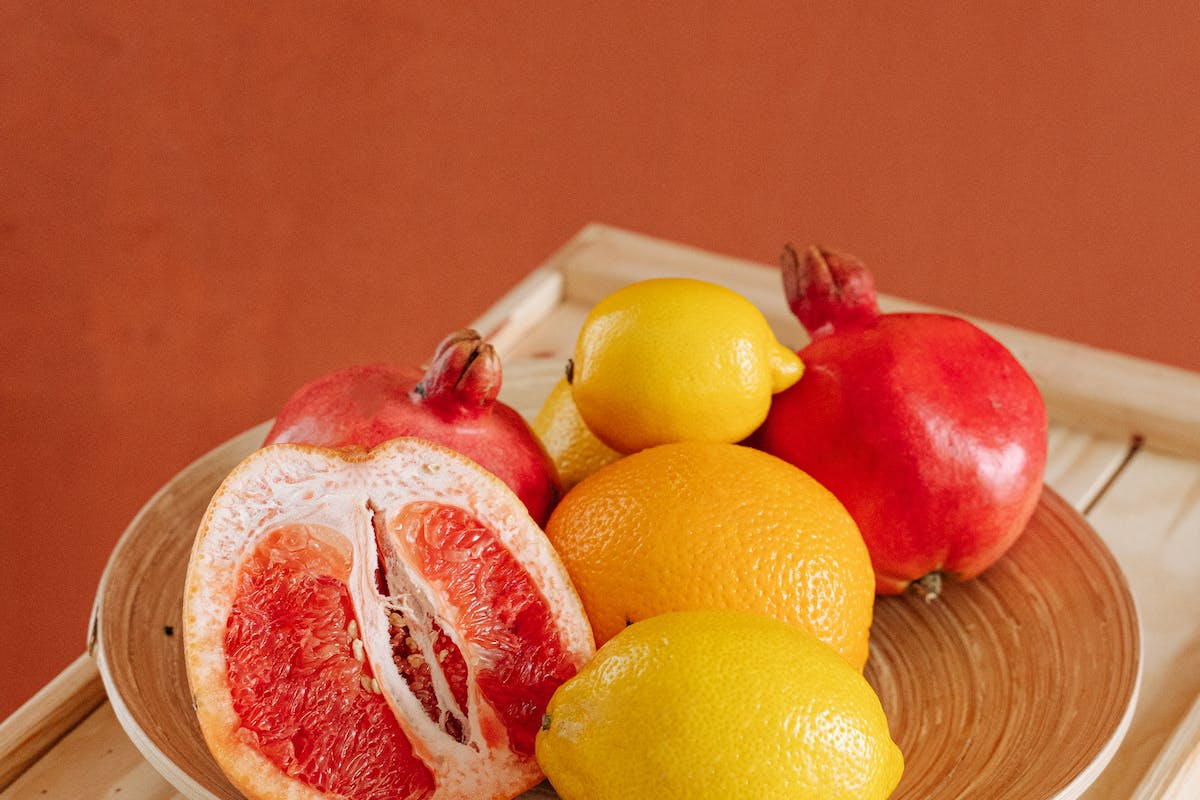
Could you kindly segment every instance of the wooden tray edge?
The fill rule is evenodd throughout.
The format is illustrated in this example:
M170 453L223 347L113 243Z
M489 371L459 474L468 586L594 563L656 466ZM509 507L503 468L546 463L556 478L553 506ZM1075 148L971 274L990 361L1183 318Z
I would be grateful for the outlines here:
M1133 440L1164 453L1200 459L1200 374L1166 365L1076 343L976 317L965 316L1005 344L1023 364L1041 388L1053 422L1125 440ZM773 327L785 329L787 342L800 345L807 338L786 308L777 272L772 266L703 250L594 222L586 226L543 264L542 269L562 272L566 297L571 301L590 304L620 286L642 278L680 274L685 264L687 274L736 287L764 311ZM880 293L880 305L887 311L945 311Z
M106 700L106 694L97 665L89 654L83 653L73 662L0 724L0 791L4 790L35 763L60 740Z

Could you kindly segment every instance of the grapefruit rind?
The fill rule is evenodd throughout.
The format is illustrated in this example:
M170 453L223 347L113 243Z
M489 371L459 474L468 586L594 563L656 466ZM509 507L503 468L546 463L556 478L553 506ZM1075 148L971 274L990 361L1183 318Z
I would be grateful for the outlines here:
M449 449L417 439L395 439L371 450L356 448L338 450L291 444L275 444L257 450L236 467L216 492L199 527L186 577L183 621L186 668L201 732L220 767L239 790L253 798L320 798L324 794L286 774L238 734L241 723L230 694L224 641L242 564L261 538L283 525L300 525L345 536L353 555L348 587L368 662L379 680L379 691L391 707L416 756L434 773L437 787L431 798L513 798L543 778L532 754L515 753L494 713L473 681L486 652L468 658L471 680L463 742L448 736L428 714L391 662L387 609L377 587L377 515L391 519L410 503L436 503L461 509L489 529L540 589L571 672L591 658L596 649L583 607L557 554L516 495L500 480ZM430 614L463 653L474 653L475 645L457 633L457 611L414 569L405 569L404 581L421 611Z

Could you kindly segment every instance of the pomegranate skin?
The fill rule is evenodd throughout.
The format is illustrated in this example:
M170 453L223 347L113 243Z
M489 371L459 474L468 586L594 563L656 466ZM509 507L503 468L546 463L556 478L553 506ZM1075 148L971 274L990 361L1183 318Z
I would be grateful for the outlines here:
M807 373L797 384L776 396L768 416L751 443L800 467L826 486L841 500L858 524L871 553L879 594L899 594L911 588L929 592L929 575L963 581L977 576L1001 557L1023 531L1038 502L1043 484L1048 424L1044 402L1033 380L1005 347L985 332L961 318L939 314L861 314L835 321L809 305L802 316L814 339L799 352ZM793 308L802 301L789 287Z
M290 442L334 448L357 447L370 448L397 437L414 437L437 443L463 454L505 482L519 496L538 526L543 528L562 491L555 465L532 429L514 409L497 399L502 379L500 359L476 332L464 330L449 335L438 347L428 371L381 363L345 367L322 376L301 387L285 402L263 444Z

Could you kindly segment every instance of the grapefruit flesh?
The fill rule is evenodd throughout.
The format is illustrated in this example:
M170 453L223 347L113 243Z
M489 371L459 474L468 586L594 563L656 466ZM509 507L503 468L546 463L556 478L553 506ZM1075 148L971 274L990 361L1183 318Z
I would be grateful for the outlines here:
M458 628L473 648L491 654L475 677L483 696L487 697L509 736L515 751L532 757L534 750L534 736L553 690L577 671L563 656L547 603L538 601L537 588L513 557L479 521L470 517L460 508L430 503L408 505L401 514L397 526L416 558L418 567L450 601L460 614ZM480 568L463 569L465 563L476 563Z
M355 618L345 582L350 564L332 564L322 555L318 537L307 537L302 530L276 530L259 545L243 567L225 642L231 696L242 726L238 735L290 776L319 791L368 800L402 797L428 797L435 786L429 769L413 755L412 746L383 697L361 684L364 665L354 657L350 621ZM314 547L294 546L300 539L309 538ZM291 547L278 547L280 540L293 542ZM338 764L330 761L345 754Z

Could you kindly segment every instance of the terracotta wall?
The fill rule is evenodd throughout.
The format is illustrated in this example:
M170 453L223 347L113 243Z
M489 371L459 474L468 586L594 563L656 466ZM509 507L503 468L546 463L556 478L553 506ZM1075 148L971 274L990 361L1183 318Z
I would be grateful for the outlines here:
M0 367L2 374L0 493L0 717L83 652L88 611L107 555L140 505L179 469L222 440L268 417L296 384L331 367L379 358L418 363L442 334L469 320L588 221L597 220L768 263L788 238L837 245L868 258L884 291L1199 370L1192 320L1200 286L1193 260L1200 243L1200 4L1176 3L809 3L700 3L514 4L504 13L490 3L53 3L10 0L0 5Z

